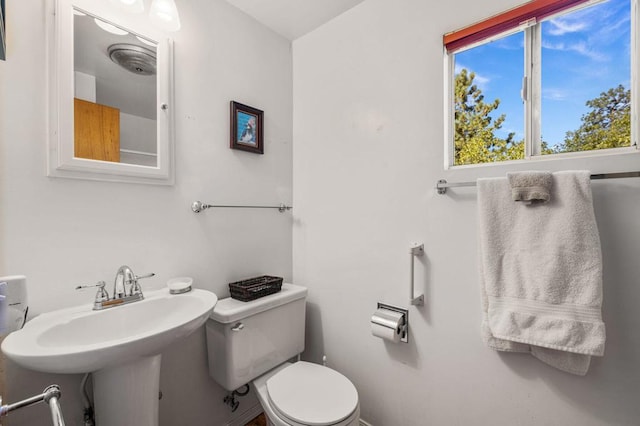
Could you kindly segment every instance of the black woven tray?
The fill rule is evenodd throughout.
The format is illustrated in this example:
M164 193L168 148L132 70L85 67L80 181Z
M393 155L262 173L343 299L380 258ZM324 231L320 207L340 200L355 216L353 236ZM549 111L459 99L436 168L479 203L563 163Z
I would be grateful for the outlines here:
M267 295L279 292L281 289L283 277L265 276L267 275L230 283L229 284L230 293L232 298L242 301L251 301Z

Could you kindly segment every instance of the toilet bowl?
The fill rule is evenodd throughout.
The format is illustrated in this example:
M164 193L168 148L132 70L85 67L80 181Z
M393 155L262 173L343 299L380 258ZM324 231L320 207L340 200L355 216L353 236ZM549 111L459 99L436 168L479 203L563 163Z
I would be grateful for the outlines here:
M356 388L346 377L336 371L324 366L302 361L292 363L288 361L304 352L305 328L305 301L308 289L292 284L283 284L280 292L247 302L227 298L219 300L206 325L209 374L216 382L229 391L234 391L247 384L251 384L271 426L357 426L359 422L359 400Z
M268 426L357 426L359 421L359 404L358 395L354 385L343 375L327 367L302 361L292 364L288 363L279 366L252 381L253 387L268 419Z

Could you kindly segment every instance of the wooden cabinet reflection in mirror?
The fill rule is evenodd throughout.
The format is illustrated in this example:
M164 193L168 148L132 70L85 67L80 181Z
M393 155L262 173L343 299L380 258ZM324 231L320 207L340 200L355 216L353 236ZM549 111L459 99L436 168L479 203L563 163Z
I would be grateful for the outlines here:
M112 107L74 98L74 129L75 133L74 150L75 157L105 161L120 162L120 110Z

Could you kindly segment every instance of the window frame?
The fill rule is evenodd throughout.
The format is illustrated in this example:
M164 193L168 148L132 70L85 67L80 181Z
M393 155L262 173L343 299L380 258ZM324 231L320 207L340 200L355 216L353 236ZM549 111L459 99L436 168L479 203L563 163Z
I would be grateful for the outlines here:
M541 155L541 94L542 22L592 6L607 0L589 0L547 15L540 20L532 19L506 30L449 51L445 42L443 46L445 84L444 85L445 112L444 129L445 134L444 169L449 170L516 164L532 164L532 162L563 160L582 159L581 163L596 164L588 159L595 157L627 157L631 154L640 154L638 139L640 122L638 117L640 94L639 95L638 65L640 37L638 0L630 0L630 18L631 34L630 47L631 137L631 146L584 151ZM525 150L524 159L495 162L458 165L454 164L455 158L455 113L454 96L455 76L455 55L493 41L520 32L524 32L524 79L522 88L526 95L524 102L524 116ZM627 169L638 169L638 164L634 166L627 160L618 162L617 166L625 169L616 171L631 171ZM486 21L495 20L495 16ZM473 24L470 28L481 24Z

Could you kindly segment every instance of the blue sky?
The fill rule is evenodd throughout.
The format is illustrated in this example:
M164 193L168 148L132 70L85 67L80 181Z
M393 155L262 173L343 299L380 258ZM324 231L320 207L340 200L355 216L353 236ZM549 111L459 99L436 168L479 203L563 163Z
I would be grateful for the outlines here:
M601 93L620 84L630 88L630 0L610 0L542 22L542 138L552 146L563 141L566 132L580 127L580 117L588 111L585 102L596 97ZM476 73L475 82L483 92L487 103L499 98L502 103L494 115L506 114L506 120L499 136L503 137L510 132L515 132L518 140L524 137L524 115L520 92L524 68L524 34L521 32L455 55L456 71L465 68Z

